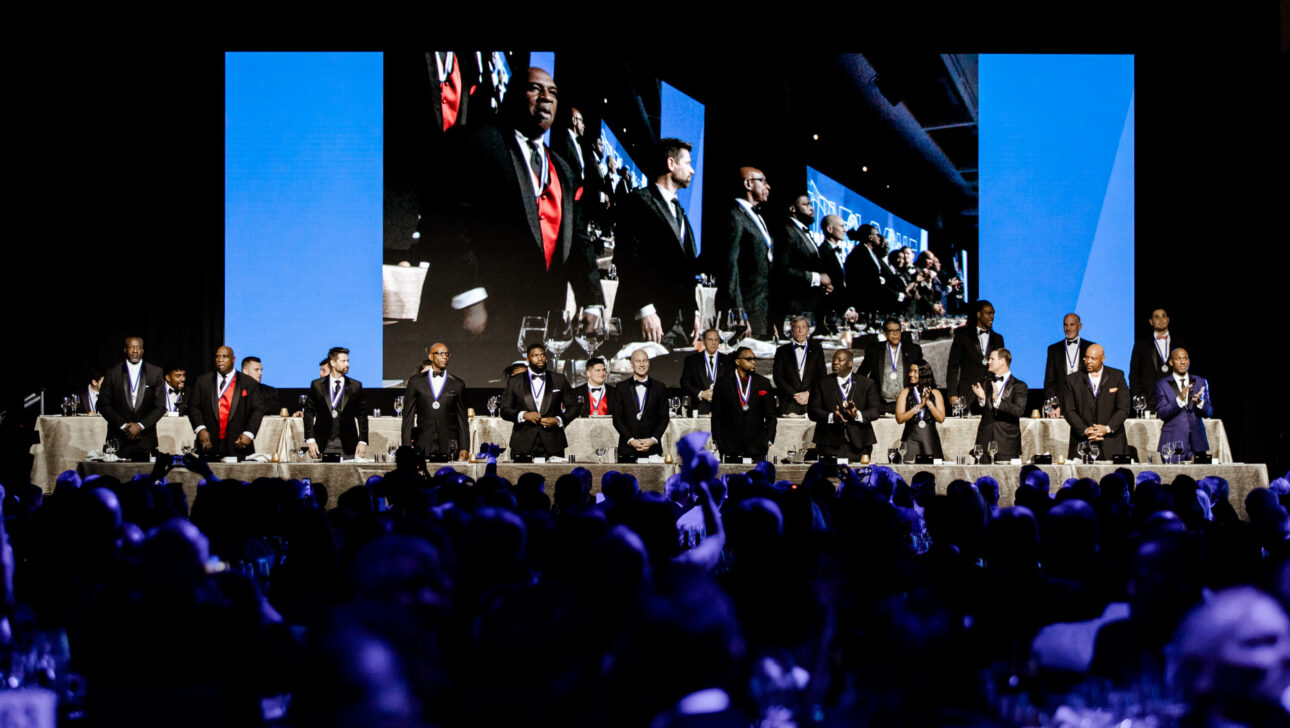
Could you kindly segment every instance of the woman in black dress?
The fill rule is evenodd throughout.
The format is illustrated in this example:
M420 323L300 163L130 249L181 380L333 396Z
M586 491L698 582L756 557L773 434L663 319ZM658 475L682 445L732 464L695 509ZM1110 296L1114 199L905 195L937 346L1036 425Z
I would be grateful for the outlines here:
M907 385L897 397L896 421L905 425L901 439L907 443L908 449L903 462L912 462L913 457L920 454L943 459L943 455L937 424L945 421L945 408L941 393L936 387L931 367L925 360L920 359L910 365L907 374Z

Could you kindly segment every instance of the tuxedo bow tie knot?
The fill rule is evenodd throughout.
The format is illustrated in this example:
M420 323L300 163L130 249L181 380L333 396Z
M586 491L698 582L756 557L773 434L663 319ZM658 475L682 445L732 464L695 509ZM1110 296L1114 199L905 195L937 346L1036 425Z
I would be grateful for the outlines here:
M1003 380L1005 378L1001 375L991 376L991 381L995 382L999 382Z
M439 377L443 377L445 373L441 371L433 371L432 373L432 377L439 378Z
M804 350L808 347L807 346L806 344L794 344L795 348L800 350Z

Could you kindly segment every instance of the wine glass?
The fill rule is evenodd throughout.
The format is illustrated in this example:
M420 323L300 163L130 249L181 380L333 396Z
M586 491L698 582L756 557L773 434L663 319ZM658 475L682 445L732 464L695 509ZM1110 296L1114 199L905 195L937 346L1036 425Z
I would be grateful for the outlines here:
M1137 413L1137 417L1141 419L1146 406L1146 400L1144 395L1134 395L1132 399L1132 404Z
M998 443L994 440L990 440L987 445L986 450L991 458L990 463L995 464L995 456L998 451Z
M517 342L517 349L521 355L527 355L528 347L531 343L541 343L547 327L547 316L523 316L522 319Z
M69 396L70 397L71 413L76 413L80 406L80 399L78 394L74 393Z
M790 449L786 451L787 463L791 464L795 462L798 452L796 449Z
M550 355L551 361L548 366L553 371L560 371L559 359L572 343L574 336L573 314L567 310L553 311L549 316L544 338L545 345Z
M397 416L401 416L403 410L404 402L404 397L401 395L395 397L393 403L394 409Z
M975 443L971 451L974 458L976 464L980 464L982 454L984 450L983 446L979 443Z
M449 439L449 460L456 460L458 451L458 443L456 439Z
M718 334L723 342L733 343L732 336L734 332L732 326L734 318L733 311L727 311L724 316L719 312L717 318L717 324Z
M1076 447L1077 453L1080 457L1081 461L1086 463L1090 447L1088 440L1084 439L1079 442Z
M787 339L791 338L791 332L794 316L790 314L785 316L782 325L783 337Z
M905 459L909 448L909 443L905 440L899 441L897 449L900 455L900 461L903 465L905 463Z
M828 331L833 334L841 334L843 327L842 315L834 310L826 314L825 320Z
M68 416L71 409L70 397L66 396L62 399L60 407L63 416Z
M601 446L595 447L595 453L597 457L597 461L600 465L604 463L604 458L608 451L607 447Z
M308 397L304 394L298 396L298 402L301 412L305 409Z
M680 407L680 402L678 397L670 397L668 400L670 416L674 417L678 416L678 411Z
M592 315L592 320L588 320L586 308L579 309L576 339L580 347L590 356L594 355L596 351L603 343L605 336L606 324L605 317Z
M1091 461L1096 462L1099 458L1101 453L1101 449L1099 444L1095 442L1089 443L1088 449Z
M729 319L728 326L732 335L730 342L732 345L749 334L749 323L745 310L736 306L729 311Z
M500 402L500 396L496 395L491 395L487 402L487 407L491 418L492 417L496 417Z
M118 440L115 438L110 438L106 440L104 447L104 453L108 458L113 459L118 449Z
M816 329L816 319L815 314L811 311L802 311L800 315L805 318L808 324L808 336L813 335Z
M387 449L387 457L389 462L394 462L395 458L398 448L398 442L389 442Z
M687 394L681 397L682 402L683 416L688 416L691 411L691 399Z

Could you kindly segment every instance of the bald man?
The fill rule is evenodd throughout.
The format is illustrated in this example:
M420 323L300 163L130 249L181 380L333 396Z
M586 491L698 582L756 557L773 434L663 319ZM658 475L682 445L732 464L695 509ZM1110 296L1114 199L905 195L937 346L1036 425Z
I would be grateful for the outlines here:
M833 374L816 380L812 388L808 405L808 415L816 424L814 439L820 455L854 459L871 453L873 445L877 442L872 422L880 416L881 401L878 389L868 378L853 372L853 357L849 349L838 349L832 357Z
M215 370L197 377L189 397L188 417L195 433L198 450L207 457L235 457L240 460L254 452L254 439L264 415L258 383L251 377L234 371L235 355L231 347L222 346L217 349L214 360Z
M618 456L620 462L630 462L642 457L662 454L661 440L668 427L670 419L667 402L667 386L660 381L649 376L650 362L648 354L642 349L638 349L631 356L633 376L617 385L611 395L611 410L615 428L619 435Z
M147 460L147 456L157 449L156 425L164 413L155 395L162 386L162 373L160 367L143 361L144 349L141 337L128 337L124 347L125 361L119 366L108 370L102 383L98 403L98 411L108 422L108 437L117 439L119 447L118 453L124 459Z
M465 381L447 372L451 357L448 345L438 341L429 350L430 369L422 374L411 378L405 391L401 431L401 444L415 446L428 457L465 460L471 446L465 401Z
M1081 337L1082 322L1077 313L1067 313L1063 319L1063 339L1048 346L1044 383L1044 398L1055 397L1061 400L1066 379L1071 375L1083 370L1084 357L1089 346L1096 343ZM1060 417L1060 407L1058 409L1052 417Z
M1172 351L1169 359L1170 375L1156 383L1154 405L1162 424L1158 448L1162 453L1167 443L1182 442L1182 459L1190 458L1194 453L1208 453L1209 446L1203 418L1212 417L1213 411L1208 382L1203 378L1190 373L1190 358L1186 349L1177 348Z
M1110 460L1113 456L1129 454L1124 427L1125 420L1129 417L1131 397L1123 371L1104 366L1105 355L1102 345L1092 344L1087 349L1084 360L1084 371L1069 375L1066 380L1066 390L1062 405L1065 417L1070 426L1068 457L1076 457L1079 443L1085 440L1099 445L1098 460Z
M751 336L764 341L770 338L769 297L769 280L773 261L774 238L760 210L770 197L770 186L764 173L755 167L742 167L739 171L739 193L726 215L724 233L710 251L705 249L705 270L715 272L718 278L716 305L718 310L741 307L749 318Z

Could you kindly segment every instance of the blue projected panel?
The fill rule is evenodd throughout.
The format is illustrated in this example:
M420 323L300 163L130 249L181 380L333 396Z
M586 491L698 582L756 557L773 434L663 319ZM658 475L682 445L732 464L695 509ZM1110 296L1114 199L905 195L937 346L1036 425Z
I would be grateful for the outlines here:
M241 357L254 354L264 360L266 385L302 388L317 376L317 365L332 345L351 348L351 375L374 388L381 382L382 334L382 56L378 53L230 53L226 55L225 218L225 341Z
M704 167L702 162L704 154L704 132L705 106L667 83L661 82L661 105L660 138L677 138L692 144L691 159L695 172L689 187L678 192L677 197L685 211L694 235L696 252L701 252L702 210Z
M602 121L601 136L603 143L606 164L611 164L611 158L616 166L616 173L628 192L645 186L648 182L646 175L627 153L625 148L613 133L606 123ZM613 182L617 186L618 180Z
M838 215L842 217L849 231L867 223L876 226L888 240L892 250L907 246L918 252L927 249L927 231L897 216L808 165L807 170L807 192L815 209L816 218L811 228L811 233L818 246L823 239L821 224L826 215ZM848 254L855 244L849 239L846 244Z
M1062 337L1062 316L1070 311L1081 315L1084 336L1105 346L1108 365L1127 370L1133 339L1134 259L1134 58L1121 55L980 55L979 60L979 252L979 297L991 300L997 311L996 325L1013 353L1013 371L1034 388L1042 386L1045 347Z

